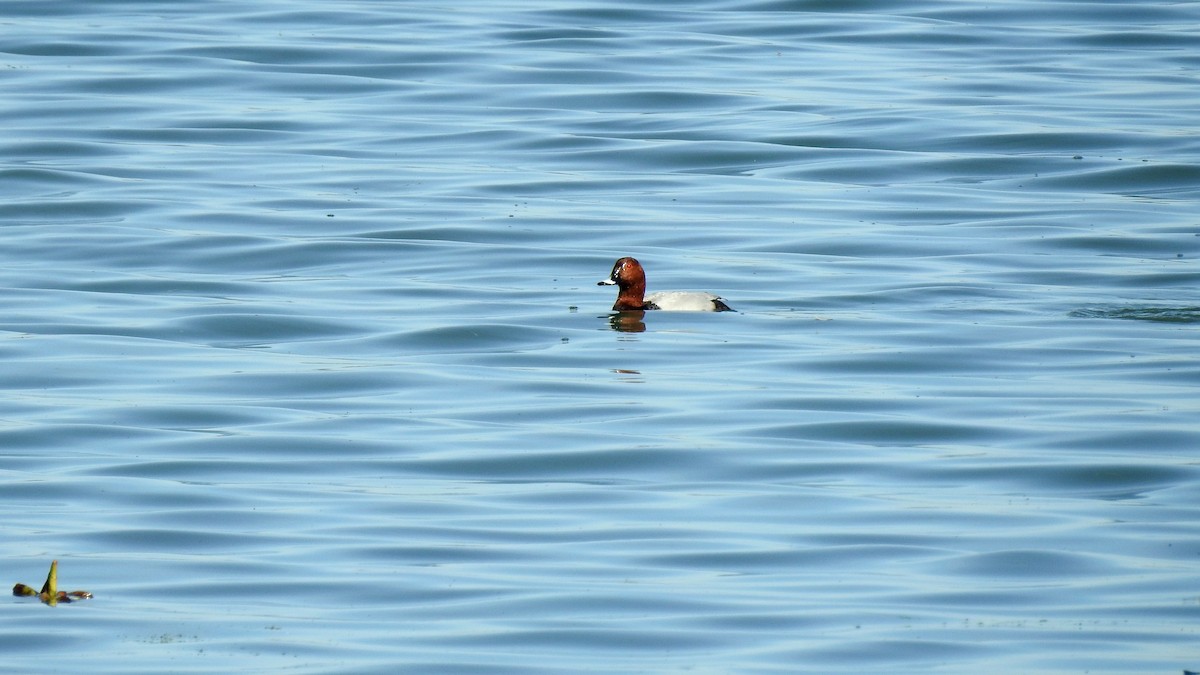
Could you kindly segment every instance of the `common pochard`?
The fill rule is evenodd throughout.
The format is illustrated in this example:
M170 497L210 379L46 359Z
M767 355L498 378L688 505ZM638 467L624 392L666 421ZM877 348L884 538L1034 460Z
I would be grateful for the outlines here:
M649 310L680 311L734 311L721 298L710 293L695 291L662 291L645 295L646 281L644 267L633 257L623 257L615 262L609 278L598 282L598 285L616 285L619 290L618 297L612 309L616 311Z

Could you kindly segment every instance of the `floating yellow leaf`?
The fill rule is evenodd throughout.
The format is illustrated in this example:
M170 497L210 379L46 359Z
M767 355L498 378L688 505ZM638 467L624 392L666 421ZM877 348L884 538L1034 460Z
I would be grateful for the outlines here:
M42 602L51 606L56 606L58 602L71 602L75 600L93 598L92 593L80 590L67 592L57 590L57 560L51 562L51 566L47 578L40 592L36 592L30 587L21 583L14 584L13 595L25 597L37 596Z

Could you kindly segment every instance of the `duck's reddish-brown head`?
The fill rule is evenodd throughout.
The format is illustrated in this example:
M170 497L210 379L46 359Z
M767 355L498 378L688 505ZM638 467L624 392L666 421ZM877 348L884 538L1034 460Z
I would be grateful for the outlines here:
M612 309L616 311L639 310L646 309L644 298L646 283L645 274L641 264L633 257L622 257L615 262L608 279L599 281L596 285L617 285L619 290L617 300Z

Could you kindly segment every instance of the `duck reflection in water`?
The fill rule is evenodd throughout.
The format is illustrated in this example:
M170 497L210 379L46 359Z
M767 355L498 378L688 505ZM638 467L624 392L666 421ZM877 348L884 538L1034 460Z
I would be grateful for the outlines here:
M646 325L644 321L645 314L644 310L621 311L609 316L610 325L612 329L621 332L638 333L646 331Z

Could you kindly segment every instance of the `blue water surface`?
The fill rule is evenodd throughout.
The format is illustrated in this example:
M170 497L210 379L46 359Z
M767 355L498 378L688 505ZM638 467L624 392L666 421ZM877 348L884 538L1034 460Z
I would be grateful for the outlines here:
M591 673L1172 673L1200 669L1200 296L1200 3L707 0L695 3L539 1L438 6L410 2L13 0L0 6L0 307L0 566L6 582L38 586L55 558L61 588L91 590L94 599L51 608L24 597L0 603L0 672ZM624 254L644 262L651 289L694 288L720 293L738 312L612 314L613 290L594 286Z

